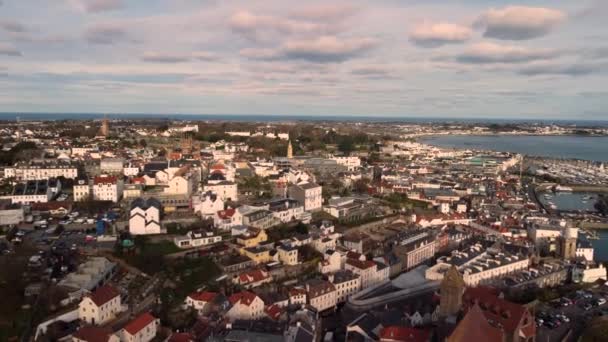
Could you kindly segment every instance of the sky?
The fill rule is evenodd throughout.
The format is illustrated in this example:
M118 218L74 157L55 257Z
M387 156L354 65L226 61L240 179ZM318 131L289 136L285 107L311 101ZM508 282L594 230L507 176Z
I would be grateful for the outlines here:
M0 112L190 113L203 114L331 115L395 117L443 117L573 119L608 120L608 0L509 1L505 0L306 0L0 0Z

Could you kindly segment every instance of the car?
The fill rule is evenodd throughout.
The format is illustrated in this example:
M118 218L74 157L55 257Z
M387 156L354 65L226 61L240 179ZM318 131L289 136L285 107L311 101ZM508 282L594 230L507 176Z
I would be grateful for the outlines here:
M601 297L597 299L596 301L599 305L603 305L607 303L605 302L607 302L605 298L601 298Z
M544 322L544 326L550 329L554 329L558 327L557 323L551 320L549 320Z
M588 303L586 304L584 304L583 307L584 310L587 311L591 310L593 307L593 305Z

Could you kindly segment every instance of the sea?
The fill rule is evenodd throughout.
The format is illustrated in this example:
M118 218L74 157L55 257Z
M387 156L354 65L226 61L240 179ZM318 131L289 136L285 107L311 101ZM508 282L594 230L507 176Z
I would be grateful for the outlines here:
M469 124L506 124L510 123L523 124L539 124L548 125L555 124L582 127L608 127L608 120L580 120L526 119L509 119L462 117L463 118L451 117L394 116L369 115L365 116L339 115L301 115L279 114L192 114L170 113L163 114L157 113L77 113L73 112L67 113L35 112L37 113L0 112L0 121L21 119L19 120L85 120L100 119L106 117L112 119L135 119L170 120L199 121L227 121L250 122L282 122L305 121L366 122L375 122L425 124L448 124L452 123Z
M481 136L469 135L443 135L424 138L420 141L433 145L443 147L461 149L488 150L519 153L531 156L536 156L556 158L575 159L594 161L608 161L608 136L542 136L485 135Z

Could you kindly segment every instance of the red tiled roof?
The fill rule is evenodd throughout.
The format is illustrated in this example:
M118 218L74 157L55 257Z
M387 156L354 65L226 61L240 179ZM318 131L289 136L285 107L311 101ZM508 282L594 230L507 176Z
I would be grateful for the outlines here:
M376 266L376 263L372 261L368 260L364 261L361 261L357 259L347 259L346 263L357 268L362 269L368 269L372 267Z
M227 219L232 217L236 211L235 209L231 208L230 209L222 210L217 212L218 216L222 219Z
M113 176L99 176L94 178L94 183L95 185L102 184L116 184L117 181L117 177Z
M127 324L123 329L131 335L135 335L150 324L155 322L156 318L149 313L144 313L139 316Z
M96 290L89 296L91 299L98 307L103 305L120 295L119 291L115 288L109 285L105 285L100 287Z
M174 333L168 340L168 342L189 342L194 340L191 334L187 333Z
M447 342L469 342L474 341L495 342L499 342L503 341L503 332L498 328L493 327L487 320L484 315L479 306L476 304L473 306L459 323L456 328L447 339Z
M429 341L430 334L431 333L427 330L418 329L410 327L392 326L387 326L380 331L380 340L384 342L385 341L416 342L424 342Z
M269 275L261 270L257 269L242 273L239 276L239 280L241 284L245 284L258 282L266 279L269 278Z
M496 289L481 286L474 288L467 288L463 295L463 303L468 306L472 306L474 304L478 304L483 311L484 316L491 321L501 325L507 332L511 333L515 331L523 317L527 311L526 307L522 305L510 302L499 297Z
M306 295L306 290L302 288L291 288L293 289L289 290L289 295L292 296Z
M133 184L145 184L145 178L143 177L133 177L131 181L132 181Z
M107 342L112 333L111 329L92 326L87 326L80 328L77 332L73 334L73 337L77 339L89 342Z
M214 292L210 292L206 291L204 292L196 292L189 295L190 298L196 301L211 302L218 294Z
M230 295L229 301L234 305L235 305L240 302L242 304L248 306L257 298L257 295L249 291L241 291L243 292L236 293L231 296Z
M265 312L268 317L274 320L278 320L280 318L282 311L282 310L278 305L274 304L265 308Z

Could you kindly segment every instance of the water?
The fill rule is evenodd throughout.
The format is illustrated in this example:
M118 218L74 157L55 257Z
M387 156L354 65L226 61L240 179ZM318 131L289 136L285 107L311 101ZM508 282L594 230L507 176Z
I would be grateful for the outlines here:
M602 261L604 262L608 261L608 230L595 230L599 238L598 240L588 240L594 248L594 260L598 261ZM579 234L579 238L582 236ZM585 239L584 237L581 238Z
M423 142L438 146L464 149L489 150L520 153L532 156L538 156L556 158L578 159L594 161L608 161L608 136L594 137L578 136L473 136L451 135L453 136L435 136L422 139Z
M550 198L545 198L544 194L539 194L539 199L543 204L548 205L548 202L551 202L555 204L558 210L567 211L575 211L580 210L591 211L596 212L594 206L597 200L597 195L595 194L579 192L572 193L564 192L559 192L554 194L549 192Z
M548 125L555 124L582 127L608 127L608 120L584 120L518 119L474 118L403 116L384 116L318 115L252 114L197 114L167 113L163 114L153 113L42 113L0 112L0 120L15 120L17 116L24 120L83 120L100 119L106 116L111 119L140 119L199 120L222 121L261 122L304 121L337 121L360 122L390 122L406 124L454 123L475 125L476 124L535 124Z

